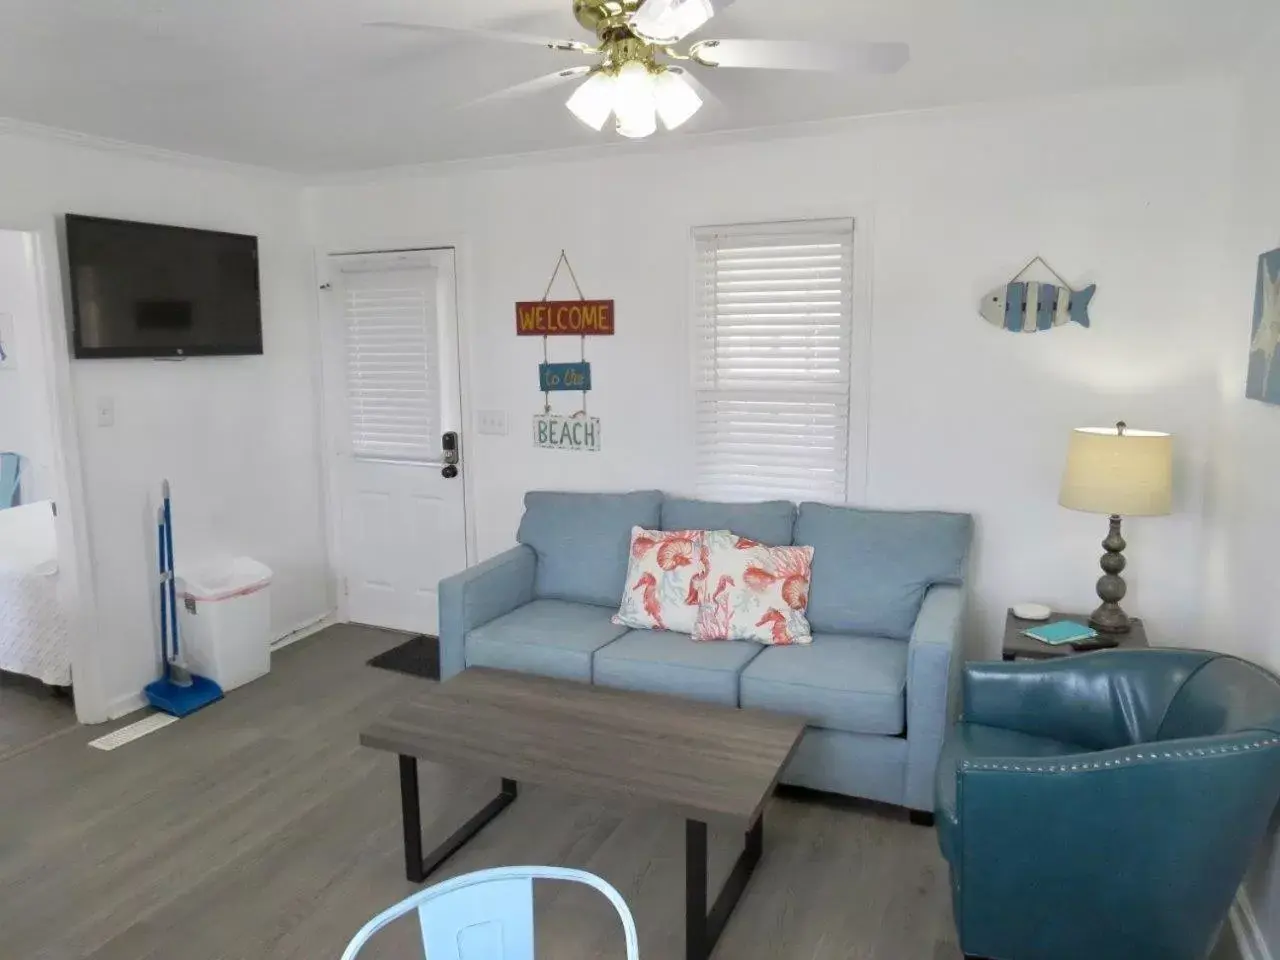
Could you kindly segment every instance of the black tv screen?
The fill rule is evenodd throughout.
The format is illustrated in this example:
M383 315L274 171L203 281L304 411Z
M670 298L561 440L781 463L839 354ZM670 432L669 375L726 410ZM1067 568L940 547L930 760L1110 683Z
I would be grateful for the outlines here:
M256 237L244 235L68 214L65 219L75 357L79 358L176 356L262 354L262 328Z

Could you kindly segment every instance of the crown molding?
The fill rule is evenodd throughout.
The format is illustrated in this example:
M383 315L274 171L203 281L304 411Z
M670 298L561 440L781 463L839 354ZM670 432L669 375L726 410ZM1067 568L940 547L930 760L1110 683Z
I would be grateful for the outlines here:
M479 171L508 169L530 164L550 164L614 159L620 157L668 155L701 148L819 137L850 131L871 122L932 115L1042 101L1067 101L1104 92L1124 93L1202 85L1240 77L1210 71L1168 82L1111 87L1105 86L1062 93L917 106L897 110L698 132L682 132L640 141L613 141L404 164L397 164L325 173L299 171L199 155L0 116L0 137L12 136L31 140L63 144L177 166L219 171L301 187L320 188L347 185L365 185L405 179L434 178Z
M635 141L616 140L563 147L433 161L309 175L303 178L308 188L369 185L399 180L437 178L464 173L508 169L531 164L551 164L616 159L620 154L628 157L673 154L695 149L822 137L852 131L870 123L1002 108L1044 102L1070 102L1107 93L1139 95L1151 91L1186 88L1223 87L1235 78L1218 71L1208 71L1167 82L1106 86L1057 93L1031 94L1011 98L997 97L960 103L944 103L869 113L699 132L682 132Z
M221 171L299 185L304 182L301 174L270 167L193 154L6 117L0 117L0 137L7 136L50 143L64 144L97 151L119 154L136 159L187 167Z

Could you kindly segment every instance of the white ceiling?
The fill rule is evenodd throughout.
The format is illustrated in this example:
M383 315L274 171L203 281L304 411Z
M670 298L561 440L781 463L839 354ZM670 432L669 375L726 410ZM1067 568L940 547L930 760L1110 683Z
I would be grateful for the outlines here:
M571 0L94 0L0 0L0 116L202 156L317 174L586 145L616 136L584 129L562 106L572 86L523 100L463 107L467 100L584 60L581 55L513 45L362 28L365 19L414 19L588 39L571 15ZM874 78L751 71L702 71L702 79L721 99L672 136L1116 85L1157 83L1231 69L1278 14L1272 0L740 0L697 36L814 39L906 40L912 47L912 62L898 76Z

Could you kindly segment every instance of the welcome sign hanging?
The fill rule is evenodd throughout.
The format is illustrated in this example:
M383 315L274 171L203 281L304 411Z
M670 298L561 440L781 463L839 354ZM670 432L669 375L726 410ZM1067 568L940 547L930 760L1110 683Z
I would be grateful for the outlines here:
M535 446L545 449L588 451L592 452L600 450L600 420L587 414L587 396L592 387L591 367L586 358L586 337L591 336L612 336L615 331L614 300L586 300L566 254L562 249L542 300L516 302L516 331L518 336L540 336L543 342L543 361L538 367L539 389L544 395L544 410L533 418L533 437ZM576 362L551 362L549 358L549 337L577 336L580 340L580 359ZM578 296L577 300L554 301L548 299L561 265L566 266ZM582 408L571 415L553 414L551 401L552 393L581 392Z
M614 334L614 300L582 300L578 301L542 301L520 302L516 303L517 334L524 336L609 336Z

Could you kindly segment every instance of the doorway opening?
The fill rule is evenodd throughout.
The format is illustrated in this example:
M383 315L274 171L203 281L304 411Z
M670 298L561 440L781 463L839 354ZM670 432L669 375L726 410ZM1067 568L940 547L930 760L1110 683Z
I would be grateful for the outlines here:
M75 725L72 626L75 619L75 575L63 571L75 566L71 551L70 517L59 515L63 462L58 442L56 374L42 284L39 235L20 231L0 230L0 759Z

